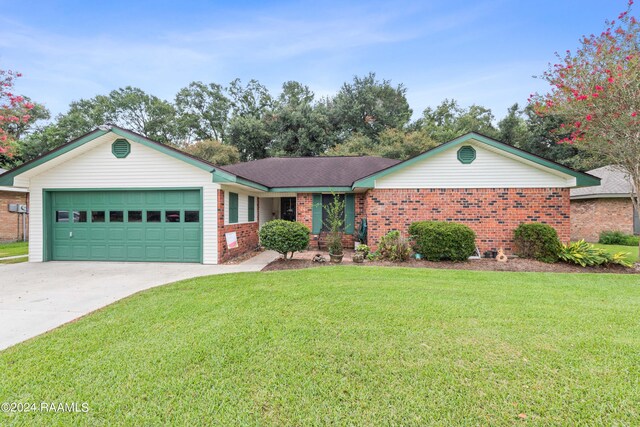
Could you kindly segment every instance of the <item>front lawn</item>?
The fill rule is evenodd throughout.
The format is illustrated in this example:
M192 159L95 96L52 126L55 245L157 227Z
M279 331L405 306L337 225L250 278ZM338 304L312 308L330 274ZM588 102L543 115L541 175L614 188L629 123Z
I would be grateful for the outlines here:
M21 255L26 255L28 252L28 242L16 242L12 243L0 243L0 258L5 257Z
M630 253L627 257L627 261L634 263L640 261L639 256L639 246L609 245L596 243L595 246L604 249L613 254L620 252Z
M28 413L0 414L0 424L169 425L350 425L512 425L523 422L539 425L636 425L640 415L640 279L636 275L513 273L364 267L355 266L280 272L227 275L189 280L151 290L119 302L60 329L0 353L0 402L88 402L89 413Z

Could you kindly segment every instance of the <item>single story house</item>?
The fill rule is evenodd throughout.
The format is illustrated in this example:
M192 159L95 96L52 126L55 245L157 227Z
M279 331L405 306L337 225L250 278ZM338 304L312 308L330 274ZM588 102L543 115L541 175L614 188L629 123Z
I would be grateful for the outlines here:
M575 188L571 190L571 240L578 240L583 239L589 242L597 242L602 231L620 231L626 234L640 234L640 220L631 200L633 188L625 173L614 166L610 165L588 171L588 174L601 178L601 185L593 187Z
M26 231L28 228L28 216L24 213L18 212L20 206L28 206L28 191L24 188L9 186L0 186L0 242L10 242L23 240L26 236ZM0 175L7 171L0 168Z
M564 242L570 238L569 188L599 185L599 178L576 171L481 135L470 133L403 162L376 157L273 158L220 167L116 126L105 125L38 158L0 175L0 185L16 187L31 192L29 261L34 262L54 260L156 261L218 263L258 247L258 228L269 219L280 218L298 221L309 226L316 241L323 230L323 207L336 195L346 199L346 239L349 243L364 218L368 224L367 242L374 247L382 236L392 230L406 231L411 222L425 219L456 221L469 225L477 234L477 245L481 251L502 247L511 252L513 229L522 222L545 222L555 227Z

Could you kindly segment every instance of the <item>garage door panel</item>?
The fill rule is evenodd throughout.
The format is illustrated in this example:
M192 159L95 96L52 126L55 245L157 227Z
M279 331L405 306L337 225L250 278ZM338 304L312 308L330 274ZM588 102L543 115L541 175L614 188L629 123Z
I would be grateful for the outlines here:
M89 231L87 228L81 227L74 227L72 230L73 236L72 238L77 241L79 240L83 240L84 241L88 240L89 235Z
M185 260L193 259L197 259L199 256L200 250L199 246L184 246L183 249L183 255Z
M94 242L102 242L106 240L108 230L105 228L93 228L93 227L89 229L88 234L88 238Z
M165 250L164 253L165 257L167 260L176 261L182 261L183 259L183 246L167 245L169 246L165 246Z
M116 242L124 241L126 235L124 227L112 227L114 228L109 228L108 233L108 241L118 241Z
M147 228L145 231L146 237L145 235L147 243L148 242L161 242L163 241L164 231L162 228L156 227L152 227L154 228Z
M52 211L48 214L55 218L55 209L71 212L84 210L87 214L87 222L50 222L52 229L52 259L79 260L200 262L202 249L202 223L185 222L185 210L197 210L201 212L201 192L197 190L150 190L131 190L52 192ZM179 222L166 222L166 211L180 211ZM111 222L110 212L121 212L122 222ZM161 213L148 216L148 211Z
M183 230L183 241L186 242L196 242L200 240L201 232L199 229L187 229Z
M144 240L144 230L140 227L134 227L136 228L129 227L127 230L127 242L143 242Z
M90 255L89 259L96 259L98 260L107 259L107 246L105 245L98 245L92 244L90 247L89 253Z
M89 245L76 244L78 242L74 242L73 246L71 248L72 258L81 260L88 259L89 253Z
M164 235L164 240L171 243L178 242L182 241L182 232L183 232L182 228L172 228L170 229L166 229ZM174 225L176 224L172 224L170 225Z

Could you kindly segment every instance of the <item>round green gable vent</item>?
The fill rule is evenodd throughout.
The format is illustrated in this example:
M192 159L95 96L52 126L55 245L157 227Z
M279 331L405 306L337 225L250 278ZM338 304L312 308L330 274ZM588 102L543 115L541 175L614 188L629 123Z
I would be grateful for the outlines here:
M119 139L114 141L112 145L112 151L113 155L117 158L123 158L127 157L130 153L130 145L128 141L124 139Z
M469 146L464 146L459 149L457 153L457 157L460 162L464 164L469 164L473 162L476 158L476 151L473 147Z

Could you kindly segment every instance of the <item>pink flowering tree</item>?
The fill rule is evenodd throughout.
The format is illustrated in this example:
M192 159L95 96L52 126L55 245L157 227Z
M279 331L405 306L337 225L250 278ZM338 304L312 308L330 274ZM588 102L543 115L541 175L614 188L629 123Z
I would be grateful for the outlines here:
M638 193L640 185L640 23L632 14L633 0L630 0L626 12L621 13L616 21L606 21L606 30L598 35L583 36L580 46L575 52L567 51L564 56L558 55L558 63L551 66L541 77L551 85L551 90L545 94L533 94L530 100L539 116L554 115L561 117L565 123L556 131L566 136L559 143L574 144L580 149L617 167L627 175L635 190L632 200L636 210L640 212Z
M34 104L30 102L23 97L14 93L14 88L15 80L21 76L21 74L10 70L4 70L0 69L0 153L8 156L12 156L12 145L15 139L16 130L31 120L31 116L30 111L34 108Z

